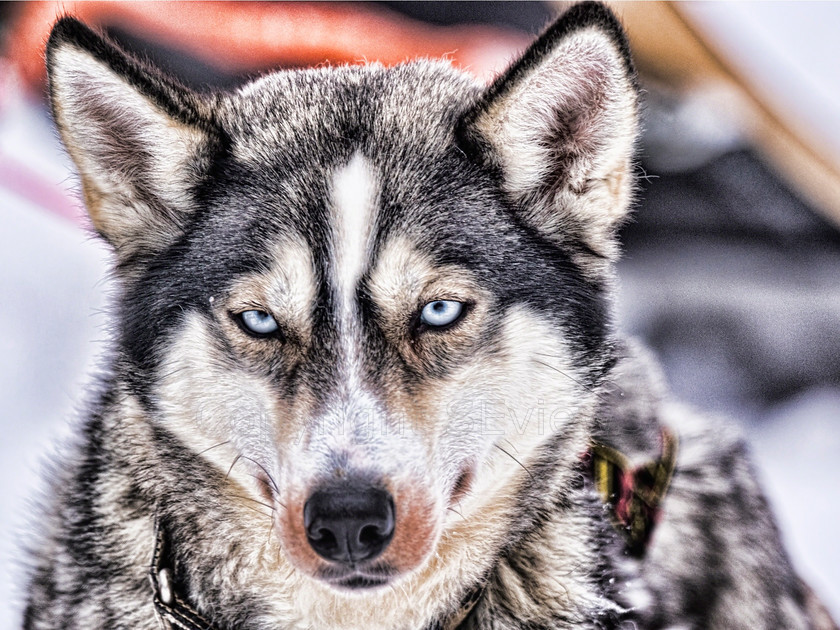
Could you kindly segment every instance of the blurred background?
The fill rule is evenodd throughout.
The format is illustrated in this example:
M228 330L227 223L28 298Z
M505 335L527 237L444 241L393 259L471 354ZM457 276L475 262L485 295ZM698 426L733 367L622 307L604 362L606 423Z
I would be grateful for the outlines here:
M840 52L838 3L718 3L614 2L614 8L627 26L644 87L644 134L639 148L639 191L634 220L624 228L618 309L623 328L645 339L661 359L674 393L697 406L723 415L744 428L796 567L840 618L840 228ZM23 577L20 545L38 524L33 508L51 452L69 436L108 343L109 253L91 237L77 193L72 167L57 142L44 100L43 47L51 23L65 11L105 30L127 48L143 53L197 89L230 88L269 68L380 60L388 65L419 56L442 57L488 81L562 8L562 4L533 2L237 3L40 2L0 4L0 427L0 630L17 627Z

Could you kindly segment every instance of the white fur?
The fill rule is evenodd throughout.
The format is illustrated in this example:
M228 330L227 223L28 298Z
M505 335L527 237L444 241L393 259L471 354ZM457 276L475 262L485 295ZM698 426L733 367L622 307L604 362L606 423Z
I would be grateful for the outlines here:
M193 313L188 315L181 331L174 341L161 370L162 376L158 396L163 425L194 451L201 454L226 473L230 470L231 478L256 493L255 480L246 473L254 473L249 460L241 461L231 469L237 455L243 454L265 465L275 462L276 438L273 419L277 416L270 386L258 377L221 360L221 353L202 316Z
M360 324L355 322L356 292L359 280L367 264L372 224L377 196L376 180L368 162L361 153L356 153L348 164L335 174L332 193L334 219L333 250L334 277L341 310L340 319L348 372L348 385L351 390L358 389L358 350L357 345Z
M384 432L385 412L381 404L362 384L360 354L361 325L358 321L356 293L359 281L368 263L371 236L378 194L376 177L367 159L360 153L355 153L348 164L335 173L332 184L333 233L332 238L332 279L339 307L338 319L343 355L341 359L343 383L338 397L321 418L315 419L317 426L310 427L310 433L320 434L315 439L323 444L325 457L340 451L351 456L358 450L360 442L370 442L373 438L367 431ZM356 453L360 459L367 459L373 453Z
M377 194L375 177L368 162L361 153L356 153L348 164L336 173L333 181L334 245L333 251L337 286L345 311L345 317L349 316L355 296L356 287L368 260L369 242Z

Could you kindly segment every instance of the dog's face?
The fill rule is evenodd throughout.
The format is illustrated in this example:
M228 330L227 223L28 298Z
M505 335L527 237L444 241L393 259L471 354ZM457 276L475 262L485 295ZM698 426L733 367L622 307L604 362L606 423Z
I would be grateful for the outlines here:
M610 365L608 306L603 295L614 251L613 232L628 206L631 155L636 129L636 91L621 32L604 8L573 9L488 90L444 64L422 62L389 69L373 66L272 73L228 95L199 95L182 88L70 19L59 23L47 47L54 118L79 171L93 225L114 248L124 291L121 301L119 376L155 425L273 510L275 532L285 558L300 572L338 591L354 592L443 569L449 552L462 544L495 545L512 517L522 485L571 470L586 444L596 387ZM550 448L553 469L541 469L542 453Z

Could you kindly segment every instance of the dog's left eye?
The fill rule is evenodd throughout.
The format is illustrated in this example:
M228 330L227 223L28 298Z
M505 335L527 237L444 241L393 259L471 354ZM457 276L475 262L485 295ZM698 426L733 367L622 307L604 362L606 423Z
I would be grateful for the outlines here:
M431 327L443 327L451 324L458 320L464 310L464 306L461 302L449 300L436 300L425 305L421 311L420 316L421 323Z
M279 329L277 322L271 314L260 310L248 310L237 315L242 327L249 333L259 337L269 336L275 334Z

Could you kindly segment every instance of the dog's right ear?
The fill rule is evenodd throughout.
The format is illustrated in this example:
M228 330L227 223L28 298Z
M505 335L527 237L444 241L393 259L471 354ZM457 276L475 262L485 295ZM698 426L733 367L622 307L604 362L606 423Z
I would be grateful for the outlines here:
M589 266L606 266L616 255L615 232L628 210L632 185L632 159L638 124L636 77L621 26L606 5L586 2L571 7L504 73L491 85L463 118L456 133L465 152L496 167L504 189L524 221L549 240L572 247Z
M63 141L80 174L85 201L95 228L115 249L121 263L159 251L173 242L182 231L194 208L191 192L208 168L212 148L217 140L213 125L198 96L150 66L132 57L108 40L73 18L64 17L54 25L47 47L47 63L52 111Z

